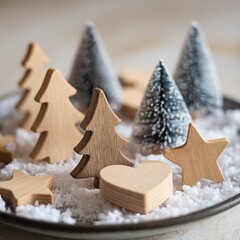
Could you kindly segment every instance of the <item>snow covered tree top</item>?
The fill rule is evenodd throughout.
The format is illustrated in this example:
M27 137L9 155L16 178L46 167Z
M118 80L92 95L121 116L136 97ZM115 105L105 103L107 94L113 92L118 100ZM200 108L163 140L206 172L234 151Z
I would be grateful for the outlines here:
M132 137L133 141L142 148L152 150L154 151L177 146L183 144L185 141L189 122L191 122L191 117L181 94L162 60L157 65L150 80L148 85L139 110L136 116Z
M197 22L193 22L191 26L183 47L182 53L179 60L175 73L174 78L181 93L190 111L193 115L197 115L197 113L202 112L206 113L222 107L222 95L219 86L219 82L215 68L207 45L203 34L200 30Z
M117 109L121 106L122 100L122 95L120 83L118 79L117 75L114 71L107 53L99 35L96 30L92 23L88 23L84 31L81 42L80 47L77 53L70 76L69 81L77 90L77 95L73 99L75 105L80 109L85 111L88 107L95 87L101 88L104 92L107 98L109 103L113 109Z

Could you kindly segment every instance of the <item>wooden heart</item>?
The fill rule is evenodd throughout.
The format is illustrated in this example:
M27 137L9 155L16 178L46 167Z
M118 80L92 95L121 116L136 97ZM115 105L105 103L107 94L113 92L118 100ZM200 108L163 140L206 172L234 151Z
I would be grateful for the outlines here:
M172 171L170 167L164 163L156 161L144 161L135 168L130 167L121 165L113 165L103 168L100 173L100 191L102 196L107 200L117 205L132 211L141 213L145 213L149 212L163 203L169 196L172 192L173 188Z

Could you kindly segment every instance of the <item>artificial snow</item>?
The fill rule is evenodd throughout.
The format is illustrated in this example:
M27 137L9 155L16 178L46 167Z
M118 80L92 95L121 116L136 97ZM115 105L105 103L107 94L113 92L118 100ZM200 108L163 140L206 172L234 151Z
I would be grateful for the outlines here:
M78 163L82 156L75 154L74 158L54 164L33 161L27 156L38 139L38 134L28 132L22 129L17 129L16 136L16 144L11 144L7 147L13 154L14 158L13 162L7 165L0 165L0 180L7 180L11 178L13 169L19 169L30 175L38 175L49 174L53 176L54 205L39 205L36 201L35 205L18 206L14 214L0 196L0 211L18 215L27 218L54 222L56 223L60 222L68 224L74 224L78 222L97 224L110 224L137 223L141 221L148 221L169 218L187 214L214 205L240 193L240 110L230 110L226 112L219 111L213 115L195 121L196 126L204 138L208 139L226 137L229 141L229 145L220 157L219 162L221 168L226 178L225 183L215 183L205 179L198 182L195 186L191 187L185 185L181 187L181 169L177 166L167 160L161 155L152 155L144 156L136 154L135 165L144 160L160 160L170 165L173 170L174 188L174 192L164 204L147 214L133 213L109 203L101 197L99 189L94 189L92 179L81 180L72 178L70 173ZM122 123L118 128L119 132L126 137L131 136L130 123Z

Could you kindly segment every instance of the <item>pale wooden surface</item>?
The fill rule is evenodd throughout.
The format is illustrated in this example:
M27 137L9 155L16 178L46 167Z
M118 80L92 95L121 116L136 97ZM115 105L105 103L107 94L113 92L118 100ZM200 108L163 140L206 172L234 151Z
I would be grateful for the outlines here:
M107 200L117 205L125 208L131 211L142 213L147 213L159 206L166 201L173 190L173 186L172 171L170 167L164 163L156 161L147 161L143 162L135 168L127 167L129 166L114 165L106 167L100 171L100 191L102 196Z
M36 96L36 100L41 104L41 108L37 117L32 127L33 131L41 133L38 141L30 156L36 160L46 160L53 163L68 159L73 157L73 147L82 139L82 135L75 125L79 123L83 120L84 115L75 108L68 98L76 93L76 89L74 88L67 82L59 71L55 69L48 69L46 76L40 89Z
M8 203L12 205L13 209L16 209L17 206L29 204L34 204L37 200L41 204L53 204L53 194L50 189L52 188L52 177L48 175L40 176L29 176L25 174L19 170L14 170L13 173L12 179L5 181L0 181L0 193L3 199Z
M7 145L11 143L15 142L15 137L12 135L3 135L5 136L0 136L0 162L4 162L6 164L10 163L12 160L12 153L9 151L8 150Z
M147 70L136 69L132 68L133 69L126 69L120 72L119 74L120 80L124 90L123 94L124 96L124 100L122 110L126 116L127 115L130 119L134 117L140 105L146 89L148 83L151 77L153 71Z
M228 141L224 138L211 140L204 140L193 125L190 122L186 143L178 148L168 149L164 150L163 155L169 160L180 166L182 169L183 184L192 186L196 184L201 178L205 178L217 182L224 182L224 177L219 166L217 161L220 155L228 145Z
M46 65L49 61L47 55L43 51L38 43L29 43L27 51L25 57L22 64L26 71L26 73L19 83L20 89L24 92L22 97L16 106L17 110L26 114L20 126L26 129L26 130L31 131L31 128L39 112L41 105L35 99L36 95L40 88L43 82L46 73L46 69L44 65Z
M80 179L80 178L99 177L100 170L107 166L115 164L121 164L130 166L133 165L132 161L122 154L121 150L129 142L119 135L114 129L121 121L114 113L109 105L104 93L101 89L95 88L93 94L89 108L85 117L80 126L85 132L85 133L82 139L79 144L73 149L78 153L83 155L82 159L76 167L71 173L72 177Z
M126 69L122 70L119 74L120 80L124 88L125 87L131 87L136 88L140 90L145 91L147 85L150 79L153 72L152 70L145 70L137 69L131 68L133 69Z

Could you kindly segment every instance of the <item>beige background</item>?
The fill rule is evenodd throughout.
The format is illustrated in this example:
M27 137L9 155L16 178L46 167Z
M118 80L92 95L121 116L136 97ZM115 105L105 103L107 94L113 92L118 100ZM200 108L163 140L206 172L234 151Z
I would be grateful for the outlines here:
M130 67L153 68L159 58L164 58L171 71L173 71L179 55L182 44L190 23L192 19L198 20L205 32L215 60L224 93L240 100L240 1L236 0L201 1L185 0L178 1L170 0L165 1L145 0L112 1L108 0L102 1L70 1L52 0L44 1L18 0L14 1L0 1L0 96L14 90L24 71L19 64L25 53L27 43L34 40L39 42L51 60L50 66L59 68L68 77L74 55L77 47L86 21L90 19L94 21L103 39L117 71Z

